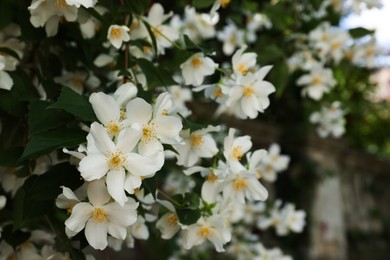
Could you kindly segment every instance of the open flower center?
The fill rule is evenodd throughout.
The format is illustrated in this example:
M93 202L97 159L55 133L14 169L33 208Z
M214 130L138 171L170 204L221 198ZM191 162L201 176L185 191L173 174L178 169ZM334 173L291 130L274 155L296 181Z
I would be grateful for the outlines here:
M217 180L218 180L218 176L213 173L212 173L210 174L206 177L206 179L207 181L213 183Z
M248 69L245 64L239 64L237 68L237 72L238 71L243 75L245 76L248 72Z
M312 85L317 85L321 84L322 81L320 77L318 76L314 76L316 77L313 77L311 81Z
M112 28L111 32L110 33L111 37L116 39L121 38L122 33L120 28Z
M198 68L203 64L202 60L197 57L196 57L194 58L193 58L191 62L193 67L197 69Z
M55 7L58 8L64 8L68 6L65 0L56 0Z
M242 156L244 155L242 151L241 152L242 147L241 146L237 146L233 148L232 155L235 159L240 160L241 160Z
M119 150L119 152L111 154L108 160L109 168L112 170L117 170L125 163L126 159L126 158Z
M168 223L168 224L173 226L178 224L178 219L176 215L174 214L170 214L167 219Z
M97 223L104 223L102 222L106 221L106 217L108 214L104 209L100 208L95 208L95 209L92 214L92 217L96 224Z
M205 226L202 227L198 229L200 230L197 231L197 235L203 237L201 238L206 239L212 236L213 234L213 233L209 227Z
M107 131L110 136L114 136L118 134L119 134L121 128L119 124L115 122L109 122L109 124L107 126Z
M72 204L68 204L67 209L67 214L70 215L71 215L74 205Z
M191 141L192 147L196 147L195 148L200 146L203 142L203 139L201 135L198 135L196 134L191 136Z
M153 123L146 125L143 129L143 133L142 140L146 143L151 141L155 139L156 135L156 132L155 127Z
M243 91L243 95L246 97L252 96L254 93L253 87L249 86L247 87L245 87Z
M238 178L234 181L233 186L236 191L239 191L244 190L248 188L248 184L246 182L243 178Z
M220 87L216 87L213 93L215 97L219 97L223 96L223 93L221 88Z

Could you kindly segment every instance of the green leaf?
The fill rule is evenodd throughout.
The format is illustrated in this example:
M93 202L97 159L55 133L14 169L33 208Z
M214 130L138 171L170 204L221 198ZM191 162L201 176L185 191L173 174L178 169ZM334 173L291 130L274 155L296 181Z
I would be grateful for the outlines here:
M80 174L76 168L68 163L66 161L65 163L61 163L54 166L48 171L41 175L31 175L22 186L17 193L15 200L14 219L15 219L14 228L15 229L48 213L54 208L54 201L61 192L60 186L65 186L73 190L74 190L81 186L83 182L80 178Z
M176 212L179 219L179 222L185 225L190 225L196 223L199 218L200 218L201 214L200 210L198 209L194 210L188 209L176 209Z
M11 115L19 118L23 117L26 108L24 103L19 101L16 97L14 97L10 91L6 90L0 89L0 110L2 110Z
M63 162L54 166L45 173L41 175L33 175L28 178L23 186L25 190L29 200L41 200L45 201L54 200L61 192L60 186L65 186L73 190L81 186L83 182L80 177L80 173L75 166L71 165L67 162Z
M17 146L12 146L14 147L5 148L5 149L0 151L0 165L8 167L15 167L20 165L19 160L23 152L23 147Z
M188 119L183 117L180 115L181 118L183 123L183 129L190 129L190 131L191 133L197 130L199 130L207 127L207 125L200 124L193 122L192 121Z
M149 194L150 192L154 198L155 198L157 187L157 177L155 174L155 176L151 178L147 178L142 181L143 186L145 187Z
M68 87L63 87L57 102L49 107L50 108L62 109L63 110L83 120L88 121L98 121L94 112L92 106L88 100L87 97L80 95Z
M215 1L216 0L194 0L193 2L192 0L192 5L196 8L207 8L212 6Z
M373 30L369 30L362 27L356 27L358 28L354 28L349 30L349 34L354 38L360 38L368 35L372 35L375 31Z
M37 100L38 101L31 102L28 107L29 111L28 117L29 133L30 136L34 134L44 132L58 127L62 125L70 119L70 115L59 110L47 109L51 104L49 102Z
M26 232L19 230L14 230L12 229L12 225L8 225L2 228L2 239L3 239L10 245L15 248L20 245L28 239L29 239L30 235L32 235L28 232Z
M151 25L147 22L143 20L142 21L147 29L149 34L152 41L152 45L154 49L155 53L158 53L158 49L156 39L153 32Z
M169 86L177 84L173 79L171 75L172 75L172 73L165 69L156 67L149 61L145 59L141 58L136 60L136 63L140 66L146 77L149 90L154 88L157 87L165 86Z
M37 134L33 135L27 144L22 156L21 160L31 159L46 154L59 148L66 147L75 147L80 144L86 141L87 132L83 131L79 129L72 129L74 128L67 129L58 129L47 132Z
M174 204L177 209L190 209L194 210L199 208L199 204L200 200L199 196L195 193L185 193L183 194L177 194L171 197L171 199L175 201L177 203Z
M137 14L141 15L148 10L150 4L150 0L145 0L141 1L126 1L126 3L131 9L131 11Z

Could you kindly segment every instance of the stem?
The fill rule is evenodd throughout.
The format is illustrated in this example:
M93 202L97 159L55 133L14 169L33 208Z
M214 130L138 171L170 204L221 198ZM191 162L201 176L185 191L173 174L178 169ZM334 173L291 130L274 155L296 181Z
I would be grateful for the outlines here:
M170 196L161 190L159 189L157 189L158 192L171 202L177 206L182 206L176 202L177 201L172 200Z
M68 242L63 240L62 238L62 234L59 234L54 226L50 220L47 214L44 215L46 221L51 229L56 235L56 236L59 240L64 246L71 255L72 257L72 259L77 259L77 256L74 254L73 249L69 244Z

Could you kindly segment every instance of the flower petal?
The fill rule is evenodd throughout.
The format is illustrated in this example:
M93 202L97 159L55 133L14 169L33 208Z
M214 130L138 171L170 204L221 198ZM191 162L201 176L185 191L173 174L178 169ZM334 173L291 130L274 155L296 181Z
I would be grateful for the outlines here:
M103 222L103 223L96 222L92 220L89 220L86 225L85 230L85 236L89 244L95 249L102 250L106 248L108 244L107 237L108 227L108 223Z
M91 124L90 132L95 142L96 146L103 154L108 155L109 153L113 153L117 151L115 145L109 136L105 128L100 124L96 122L95 122Z
M105 156L101 154L92 154L85 157L81 160L79 164L79 168L78 168L80 172L82 177L87 181L90 181L102 178L108 171L109 170L109 166Z
M140 98L136 98L134 99L133 99L128 103L126 107L127 117L130 123L130 125L136 123L140 124L141 126L147 124L150 120L152 116L152 106L149 104L144 100Z
M105 183L103 179L101 179L89 183L88 186L87 190L88 198L92 205L96 207L100 207L107 203L111 198L107 190Z
M112 170L108 172L106 180L108 192L111 196L119 205L123 207L127 199L126 195L124 191L125 173L125 171L122 166L120 169L116 170Z
M107 126L108 125L110 121L118 121L120 117L120 109L119 105L115 99L113 97L106 94L102 92L97 92L99 93L92 93L89 99L89 101L92 105L94 111L96 115L100 122Z
M91 216L93 211L94 211L94 207L88 203L82 202L80 203L79 203L73 207L71 216L65 221L65 226L72 231L76 233L80 232L85 226L86 223Z

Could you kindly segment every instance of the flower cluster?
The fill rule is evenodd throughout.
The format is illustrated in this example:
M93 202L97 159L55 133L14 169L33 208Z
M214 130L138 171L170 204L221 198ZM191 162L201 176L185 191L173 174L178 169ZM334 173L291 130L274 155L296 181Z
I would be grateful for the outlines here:
M330 135L336 138L342 136L345 132L345 117L344 119L345 112L342 108L340 102L336 101L331 104L327 106L322 106L321 111L313 112L310 116L310 122L319 126L317 128L317 132L320 137L324 138Z

